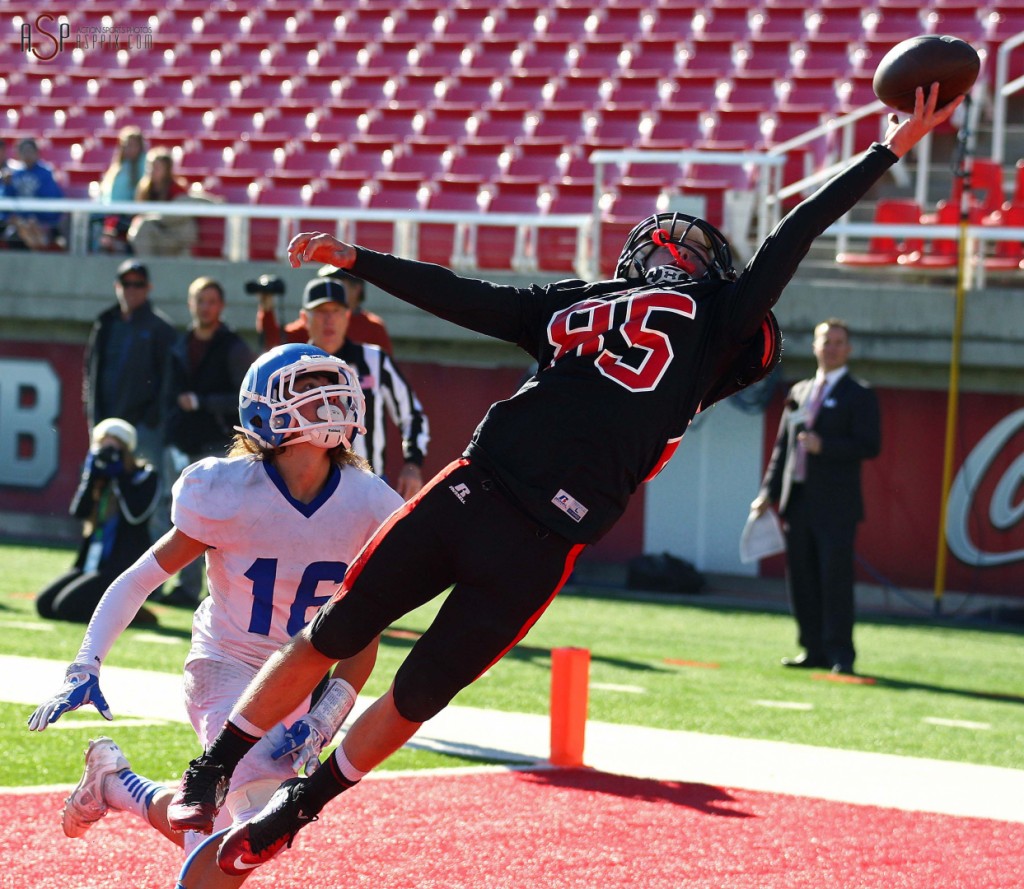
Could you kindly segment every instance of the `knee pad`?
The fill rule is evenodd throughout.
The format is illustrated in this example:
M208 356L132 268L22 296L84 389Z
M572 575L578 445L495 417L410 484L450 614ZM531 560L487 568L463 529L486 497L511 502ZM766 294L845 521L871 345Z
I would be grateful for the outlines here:
M401 716L410 721L419 723L427 721L445 708L460 690L471 683L475 677L462 678L452 672L448 665L430 657L417 657L413 651L399 669L394 680L393 696L396 708Z
M228 812L231 819L231 823L236 824L249 820L263 808L283 781L276 778L265 778L250 782L237 789L232 788L227 795L224 808Z

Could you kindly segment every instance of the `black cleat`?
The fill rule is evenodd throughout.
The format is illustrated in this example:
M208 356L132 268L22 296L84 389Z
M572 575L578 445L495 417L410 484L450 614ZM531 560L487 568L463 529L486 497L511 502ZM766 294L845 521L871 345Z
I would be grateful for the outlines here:
M303 809L303 789L308 779L297 777L283 782L263 809L247 822L231 830L224 838L217 852L217 863L221 870L229 875L242 876L272 859L286 848L290 847L298 831L307 824L319 819L317 814Z
M168 806L167 819L172 830L181 831L191 830L206 834L211 833L216 818L225 801L229 784L229 779L223 766L212 762L204 755L192 761L182 777L180 785Z

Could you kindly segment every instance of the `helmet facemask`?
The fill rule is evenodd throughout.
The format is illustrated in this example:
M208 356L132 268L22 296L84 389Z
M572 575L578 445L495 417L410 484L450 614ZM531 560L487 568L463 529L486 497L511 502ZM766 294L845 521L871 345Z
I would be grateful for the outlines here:
M341 360L325 354L321 356L308 354L271 372L262 384L248 390L243 386L240 402L243 426L235 428L263 445L286 447L306 441L321 449L331 449L340 445L350 449L355 434L365 433L364 425L365 401L355 373ZM312 375L328 381L306 388L302 383ZM315 405L315 420L303 415L303 407L309 412L308 405Z
M736 276L727 240L716 228L703 220L679 212L659 214L649 217L635 227L627 238L616 267L616 275L627 280L640 279L649 284L671 285L689 281L714 280L734 280Z

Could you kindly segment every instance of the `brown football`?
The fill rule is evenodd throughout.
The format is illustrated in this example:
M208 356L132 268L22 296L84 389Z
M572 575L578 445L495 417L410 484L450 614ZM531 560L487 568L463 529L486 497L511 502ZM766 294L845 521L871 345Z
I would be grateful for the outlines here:
M876 96L889 107L902 112L914 112L916 87L923 87L926 95L931 84L937 81L940 85L937 107L941 108L960 95L967 93L974 84L980 69L980 57L971 45L954 36L923 35L904 40L889 50L879 63L873 78L873 89Z

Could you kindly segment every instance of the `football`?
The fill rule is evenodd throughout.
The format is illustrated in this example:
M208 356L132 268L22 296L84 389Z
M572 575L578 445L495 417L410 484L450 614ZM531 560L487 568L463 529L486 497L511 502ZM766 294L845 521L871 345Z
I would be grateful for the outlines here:
M967 93L974 84L980 69L980 57L971 45L954 36L923 35L904 40L887 52L876 69L873 79L873 91L878 98L889 107L902 112L913 112L915 103L915 91L918 86L924 87L926 97L930 84L937 81L940 85L937 107L941 108L960 95Z

